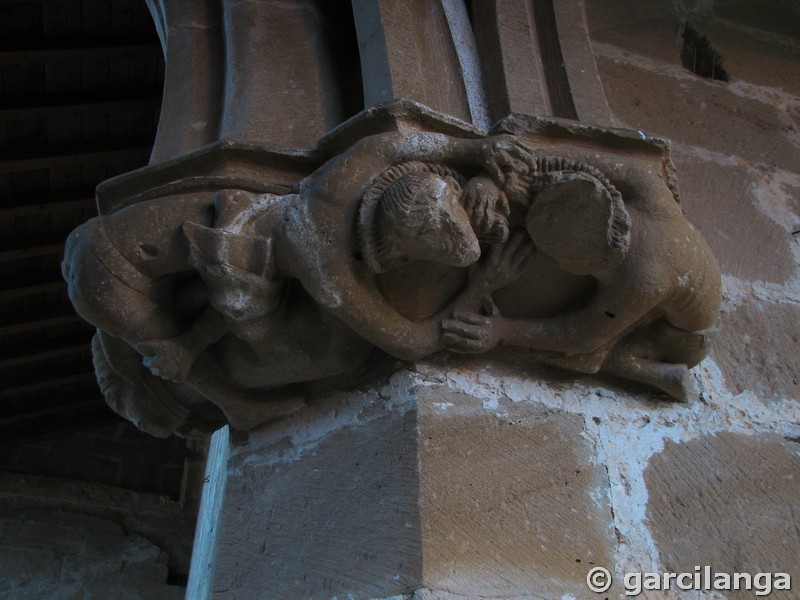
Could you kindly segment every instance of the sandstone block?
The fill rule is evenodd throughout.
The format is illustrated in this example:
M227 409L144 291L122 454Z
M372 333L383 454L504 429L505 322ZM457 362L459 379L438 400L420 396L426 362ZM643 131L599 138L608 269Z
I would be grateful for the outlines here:
M724 166L676 151L673 156L678 170L683 210L689 219L702 233L714 252L722 272L744 280L783 283L792 278L797 267L789 245L792 241L787 230L768 218L758 205L758 200L754 193L756 186L762 185L759 174L753 170L742 166ZM732 225L747 222L747 234Z
M485 409L480 398L433 385L418 390L419 448L424 582L427 588L473 597L497 597L533 595L556 598L568 593L581 597L586 594L585 577L592 565L612 565L614 541L610 510L606 500L608 483L605 471L593 462L593 446L586 438L581 416L549 410L538 404L503 402L496 413Z
M604 57L599 57L597 62L610 107L616 116L629 127L686 144L706 148L726 155L733 152L748 161L794 170L800 159L800 150L789 138L792 132L783 113L773 105L732 93L723 84L704 80L700 78L680 79L654 72L629 64L618 63Z
M664 570L674 572L692 572L696 565L710 565L714 571L732 573L785 572L791 576L794 591L773 591L769 598L794 599L800 575L797 559L800 554L800 539L797 516L800 512L800 445L775 435L761 434L756 436L723 433L716 435L707 435L682 444L668 442L663 451L652 458L645 474L649 496L647 515ZM752 598L754 591L725 592L728 598Z
M748 390L753 392L763 399L773 399L788 398L800 400L800 365L797 360L797 352L800 335L796 326L800 319L800 309L790 304L772 305L753 301L730 312L722 312L719 327L719 334L711 354L719 365L731 390L736 394Z
M316 412L294 417L272 430L268 427L231 439L225 485L214 514L201 513L201 521L215 527L216 547L203 550L213 563L207 574L208 598L231 600L255 598L386 598L425 589L445 596L495 598L586 597L585 576L591 565L612 565L615 543L605 469L596 463L592 440L585 434L583 417L551 410L532 400L486 404L486 399L452 384L436 383L406 373L378 393L335 397Z
M678 33L679 18L672 3L659 0L647 0L634 3L621 3L615 0L592 0L585 3L590 34L593 40L613 45L625 50L663 61L669 64L680 64Z
M724 67L731 77L757 85L780 89L791 94L800 94L800 83L793 75L796 69L797 57L796 51L789 50L786 45L742 35L740 28L715 21L704 23L702 33L706 35L714 47L724 59ZM771 13L773 9L771 4L770 10L761 12ZM766 102L769 92L764 91Z

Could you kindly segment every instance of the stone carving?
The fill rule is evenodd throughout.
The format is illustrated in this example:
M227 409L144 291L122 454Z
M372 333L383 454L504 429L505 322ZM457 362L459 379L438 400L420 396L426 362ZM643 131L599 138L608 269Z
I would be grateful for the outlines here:
M578 163L555 159L538 161L507 193L513 202L526 206L525 226L535 249L553 258L566 272L590 276L597 281L595 290L577 306L552 317L533 319L506 319L494 306L488 316L458 311L442 325L449 349L464 352L485 352L500 343L537 350L545 362L583 373L603 372L658 388L678 400L687 401L688 369L701 361L708 353L709 337L717 317L721 299L720 273L709 247L682 214L677 203L666 200L644 177L638 181L632 172L627 182L634 192L626 203L617 189L598 170ZM525 244L493 251L472 279L491 282L520 251L527 252Z
M500 344L530 348L542 361L584 373L602 372L654 386L681 400L686 398L686 372L706 355L708 331L714 324L720 301L720 276L710 250L685 219L667 184L647 169L601 159L597 165L571 157L550 157L511 134L471 139L413 131L378 134L362 139L303 179L291 194L260 193L219 185L133 202L85 224L69 237L63 269L76 310L99 329L94 345L97 374L110 405L145 429L156 434L205 432L225 422L244 430L302 407L312 381L322 386L354 379L377 349L399 360L418 360L442 350L485 353ZM555 268L561 271L560 280L545 277ZM556 299L543 311L540 298Z

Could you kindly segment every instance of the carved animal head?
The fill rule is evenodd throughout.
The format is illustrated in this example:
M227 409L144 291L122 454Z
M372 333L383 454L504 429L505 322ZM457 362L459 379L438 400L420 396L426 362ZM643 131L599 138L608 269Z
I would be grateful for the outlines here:
M403 175L386 188L378 202L375 226L378 230L380 242L377 250L381 263L388 268L410 261L428 261L452 266L463 267L474 263L480 255L479 243L466 212L460 203L461 186L455 179L428 172L413 172Z
M588 173L555 173L550 184L537 194L527 213L526 226L535 245L544 253L555 259L563 269L571 273L594 275L613 269L623 261L629 246L630 218L620 198L614 195L596 178Z
M283 287L277 284L272 277L271 242L267 238L244 236L220 229L211 228L188 222L183 224L183 231L190 248L189 261L207 286L211 306L226 318L236 321L246 321L262 317L275 309L281 300Z

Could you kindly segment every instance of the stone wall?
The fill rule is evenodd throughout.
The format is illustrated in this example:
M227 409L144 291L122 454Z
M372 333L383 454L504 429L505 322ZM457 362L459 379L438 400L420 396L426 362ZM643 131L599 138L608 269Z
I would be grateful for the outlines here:
M36 600L47 598L54 600L117 598L121 600L177 600L183 597L183 587L167 585L168 570L166 556L157 545L143 537L125 532L117 523L89 515L64 511L43 511L29 510L3 514L0 521L0 596L22 600Z
M181 598L184 594L197 508L189 492L183 501L166 495L147 493L89 481L15 473L0 473L0 596L23 600L90 598L127 598L131 600Z
M119 423L5 447L0 466L0 597L27 599L110 598L151 599L183 598L199 499L205 451L205 443L178 439L156 440L127 423Z

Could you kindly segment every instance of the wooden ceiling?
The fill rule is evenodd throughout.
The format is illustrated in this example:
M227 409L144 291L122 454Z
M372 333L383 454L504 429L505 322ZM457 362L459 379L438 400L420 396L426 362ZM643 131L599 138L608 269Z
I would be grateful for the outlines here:
M104 403L94 377L90 347L93 328L81 320L71 308L60 271L65 237L76 226L95 215L94 189L100 181L146 164L153 144L159 116L164 74L162 50L144 0L0 0L0 441L13 443L69 429L107 422L116 418Z

